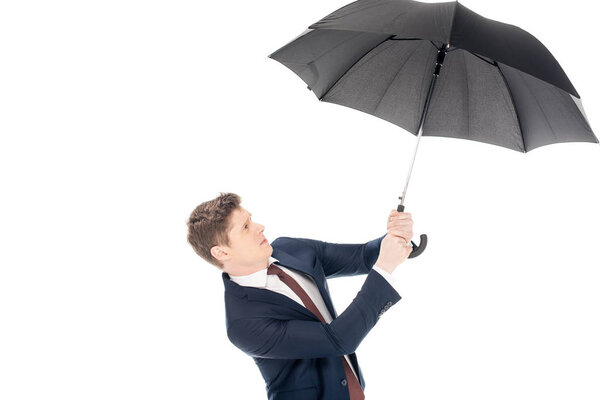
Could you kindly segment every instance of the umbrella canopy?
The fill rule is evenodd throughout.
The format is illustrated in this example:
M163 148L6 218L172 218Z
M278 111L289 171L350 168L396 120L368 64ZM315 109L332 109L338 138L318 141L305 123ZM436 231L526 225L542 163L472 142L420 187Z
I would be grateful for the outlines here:
M578 94L560 65L544 45L531 35L518 27L484 18L457 2L423 3L407 0L360 0L343 7L310 26L303 34L269 56L285 65L299 76L320 100L350 107L389 121L416 135L422 126L422 135L459 138L488 143L524 152L549 144L564 142L598 142L587 120ZM444 52L443 69L434 88L431 82L440 50Z

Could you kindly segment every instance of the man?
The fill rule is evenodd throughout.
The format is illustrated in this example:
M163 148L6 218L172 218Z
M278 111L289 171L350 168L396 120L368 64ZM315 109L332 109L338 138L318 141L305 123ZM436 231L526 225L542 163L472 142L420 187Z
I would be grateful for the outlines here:
M222 193L219 197L201 204L192 212L188 221L188 242L203 259L221 269L225 290L226 329L231 342L254 359L265 381L268 400L363 400L365 383L355 355L356 348L384 313L401 298L393 286L392 272L412 251L412 219L410 214L392 211L388 219L386 235L363 244L335 244L309 239L279 237L270 244L264 235L264 226L252 221L251 214L240 205L242 199L234 193ZM367 274L364 284L351 304L339 316L335 311L329 293L326 278L355 275Z

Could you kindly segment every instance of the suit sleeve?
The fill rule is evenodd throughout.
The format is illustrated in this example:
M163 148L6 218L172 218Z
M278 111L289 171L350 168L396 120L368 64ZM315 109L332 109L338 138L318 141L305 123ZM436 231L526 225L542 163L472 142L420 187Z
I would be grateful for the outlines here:
M387 281L377 271L370 271L361 289L355 298L345 311L329 324L314 320L283 320L265 317L241 318L230 323L227 333L230 340L234 345L253 357L292 359L329 357L353 353L384 312L402 298Z
M296 239L313 248L322 265L326 277L337 277L367 274L371 271L379 255L381 242L386 235L380 237L363 244L341 244L331 243L310 239Z

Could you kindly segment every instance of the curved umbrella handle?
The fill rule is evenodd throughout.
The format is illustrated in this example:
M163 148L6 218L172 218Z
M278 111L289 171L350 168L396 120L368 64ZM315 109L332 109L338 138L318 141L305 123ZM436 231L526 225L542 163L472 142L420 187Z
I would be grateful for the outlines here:
M408 258L414 258L422 254L425 249L427 245L427 235L425 234L421 234L420 237L420 245L418 246L413 242L415 241L411 241L413 247L413 251L411 253Z
M421 234L420 237L420 243L418 246L413 242L415 241L411 241L412 247L413 245L413 250L409 256L407 257L410 258L414 258L422 254L423 252L426 248L428 242L426 234ZM399 212L404 212L404 205L399 204L397 208L398 213Z

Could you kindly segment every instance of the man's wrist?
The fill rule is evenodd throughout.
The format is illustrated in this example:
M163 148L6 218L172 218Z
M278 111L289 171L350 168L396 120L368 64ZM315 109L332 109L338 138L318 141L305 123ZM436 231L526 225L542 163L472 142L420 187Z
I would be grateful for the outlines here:
M373 265L373 270L374 270L380 274L393 288L397 291L395 278L387 271L377 265Z
M390 268L388 265L383 263L378 260L377 260L374 265L374 267L376 266L389 274L390 274L393 272L394 268Z

